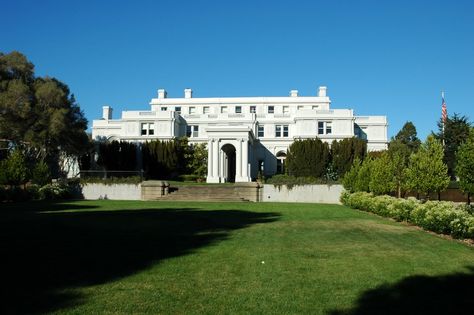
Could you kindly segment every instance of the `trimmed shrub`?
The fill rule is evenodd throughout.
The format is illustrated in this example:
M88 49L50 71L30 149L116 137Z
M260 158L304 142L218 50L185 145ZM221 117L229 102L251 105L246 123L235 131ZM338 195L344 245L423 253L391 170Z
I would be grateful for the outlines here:
M344 192L341 196L341 202L350 207L361 210L372 212L379 215L393 218L398 221L408 221L425 229L438 233L449 234L456 238L474 238L474 216L471 211L471 207L467 207L464 205L459 205L449 202L430 201L422 203L414 198L403 199L387 196L374 196L370 193L362 192L352 193Z
M42 187L38 190L39 199L44 200L53 200L66 199L71 197L71 192L69 187L67 184L59 183L51 183L53 184L49 184Z
M392 198L392 202L388 206L388 210L389 216L393 218L398 221L410 221L411 215L412 212L419 203L417 199L413 197L410 197L407 199Z

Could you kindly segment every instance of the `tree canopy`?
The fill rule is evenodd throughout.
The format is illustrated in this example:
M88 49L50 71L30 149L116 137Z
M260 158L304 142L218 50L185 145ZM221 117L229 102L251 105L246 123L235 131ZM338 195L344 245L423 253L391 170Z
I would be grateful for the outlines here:
M448 172L451 178L455 179L456 157L456 153L459 147L463 142L467 140L470 131L471 125L467 117L454 113L454 115L448 117L444 126L444 133L443 130L443 124L442 120L438 121L438 133L433 135L442 143L444 143L444 160L448 167Z
M34 72L34 65L22 54L18 52L12 52L8 54L0 53L0 138L6 140L15 146L24 146L35 158L43 160L52 156L56 156L61 152L68 155L76 155L82 153L88 145L88 138L86 132L88 122L67 85L54 78L46 77L35 77Z
M411 121L407 121L402 128L397 134L394 138L392 138L391 142L398 142L402 144L406 145L409 150L410 153L415 152L417 151L421 143L420 139L417 136L417 132L416 128L412 122Z
M427 197L430 192L437 192L444 191L447 187L450 180L447 173L448 169L446 164L443 161L443 148L440 142L432 136L429 136L424 144L423 142L418 151L410 156L409 166L406 170L407 182L408 187L413 190L425 194Z
M459 185L462 191L469 194L474 194L474 129L471 129L468 139L460 145L458 150L456 154L457 162L456 169L456 173L459 177Z

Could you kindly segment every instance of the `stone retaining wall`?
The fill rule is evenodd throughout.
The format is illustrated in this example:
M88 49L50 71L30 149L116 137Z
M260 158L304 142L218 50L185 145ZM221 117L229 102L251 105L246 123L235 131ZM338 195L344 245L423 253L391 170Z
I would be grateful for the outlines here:
M294 186L290 189L286 186L275 186L271 184L264 184L262 202L294 202L317 203L340 204L340 196L343 190L344 190L342 185L302 185Z
M82 191L82 198L90 200L104 199L117 200L141 200L141 184L116 184L108 185L97 183L89 183L81 185Z

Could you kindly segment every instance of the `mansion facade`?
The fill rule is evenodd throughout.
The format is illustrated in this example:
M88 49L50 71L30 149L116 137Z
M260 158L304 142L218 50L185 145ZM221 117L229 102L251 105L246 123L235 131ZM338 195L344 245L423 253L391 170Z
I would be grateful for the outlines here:
M288 97L236 97L214 98L193 98L191 89L184 89L184 98L168 98L165 89L158 90L158 97L151 100L151 110L139 111L123 111L120 119L112 119L112 107L104 106L102 119L93 121L92 132L93 139L118 140L136 142L143 142L151 140L168 140L178 137L187 136L190 143L206 143L208 151L208 168L207 183L234 182L248 182L254 180L260 171L266 176L283 172L287 150L295 140L317 137L330 144L335 140L356 137L366 140L369 152L387 149L387 120L385 116L355 116L352 109L331 109L326 87L319 87L317 96L299 96L297 90L291 90Z

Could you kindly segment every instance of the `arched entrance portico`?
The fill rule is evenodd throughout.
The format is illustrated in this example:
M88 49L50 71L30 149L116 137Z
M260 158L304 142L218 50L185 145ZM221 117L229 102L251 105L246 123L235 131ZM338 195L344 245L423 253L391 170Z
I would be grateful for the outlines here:
M225 153L221 155L222 159L222 172L225 182L235 182L236 168L236 151L235 147L231 144L226 144L222 146L221 150Z
M212 126L205 129L209 138L208 145L208 168L207 183L237 182L250 182L252 154L253 146L253 134L251 128L246 126Z

